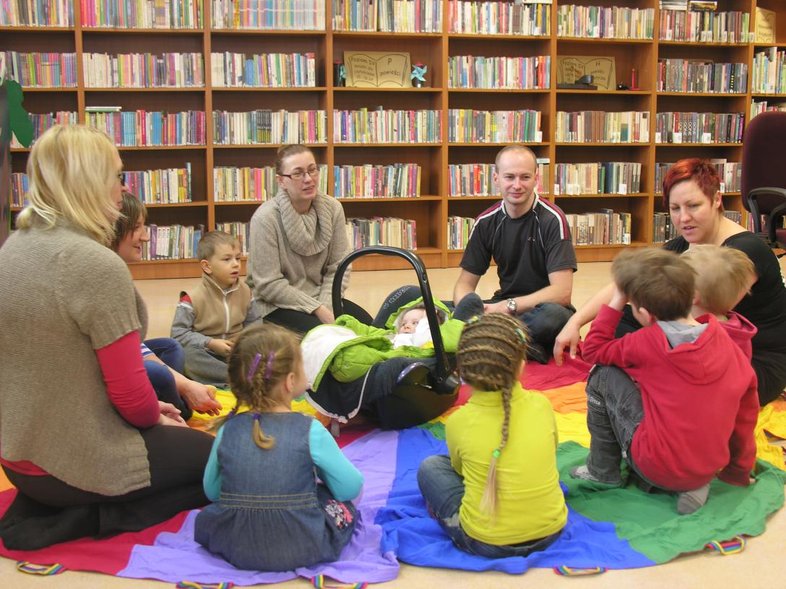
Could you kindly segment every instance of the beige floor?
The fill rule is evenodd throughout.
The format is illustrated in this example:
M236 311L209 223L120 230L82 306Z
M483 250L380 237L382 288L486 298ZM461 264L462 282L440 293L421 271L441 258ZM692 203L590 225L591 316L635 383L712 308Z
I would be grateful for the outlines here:
M556 576L551 570L535 569L522 576L513 576L500 573L470 573L402 565L399 578L383 586L392 589L433 589L439 586L473 589L488 588L510 589L522 587L579 587L586 589L634 587L644 589L668 587L676 589L744 587L748 589L785 587L786 559L783 554L786 541L786 510L781 510L770 519L766 534L749 539L747 549L741 554L725 557L712 553L688 555L662 566L631 570L611 571L599 576L566 579ZM46 588L85 589L157 589L172 585L151 581L128 580L101 575L69 571L55 577L33 577L16 572L12 561L0 558L0 589L42 589ZM191 288L197 280L161 280L157 281L141 281L137 284L148 305L150 316L149 337L168 335L169 327L179 292ZM386 294L398 286L414 282L414 273L407 271L359 272L352 275L348 296L368 309L376 310ZM581 264L575 276L574 302L578 307L608 280L609 263ZM450 298L453 282L457 274L455 269L430 270L429 277L434 295L440 298ZM494 276L485 276L478 290L485 297L494 290ZM305 580L296 580L278 586L294 589L309 586Z

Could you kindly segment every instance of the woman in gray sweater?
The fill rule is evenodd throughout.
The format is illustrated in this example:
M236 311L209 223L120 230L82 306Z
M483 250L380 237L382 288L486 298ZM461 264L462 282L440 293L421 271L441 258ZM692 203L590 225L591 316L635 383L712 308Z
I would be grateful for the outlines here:
M335 319L332 307L332 291L335 274L339 263L351 251L346 234L346 223L342 205L333 198L318 192L319 169L311 149L302 145L285 145L278 150L275 164L279 190L275 197L262 204L251 218L247 281L253 292L265 321L269 321L303 333L323 323L332 323ZM344 300L344 311L369 325L372 319L365 310L350 301ZM346 279L341 291L346 287Z
M140 347L148 323L144 305L137 295L127 266L109 247L119 213L122 187L122 163L116 148L105 134L88 126L54 126L37 140L28 158L29 204L17 217L17 229L0 249L0 464L18 494L0 521L0 535L7 549L29 550L84 536L106 536L120 532L140 530L185 510L207 504L201 482L213 437L187 427L174 405L158 401L144 370Z

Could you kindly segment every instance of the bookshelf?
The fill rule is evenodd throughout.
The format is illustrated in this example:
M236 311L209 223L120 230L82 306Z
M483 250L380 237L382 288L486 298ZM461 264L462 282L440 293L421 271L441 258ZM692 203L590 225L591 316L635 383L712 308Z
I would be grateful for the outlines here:
M271 10L277 1L197 0L154 2L127 0L104 3L100 14L92 2L54 1L49 12L21 0L9 0L10 11L0 16L0 50L25 73L25 106L43 130L55 120L89 121L113 133L134 186L144 186L151 225L231 229L240 234L259 203L276 187L271 167L279 144L298 140L310 145L324 170L319 179L328 195L338 193L347 217L358 227L379 225L378 217L402 219L378 230L383 234L416 224L417 252L429 267L457 266L473 218L498 199L489 183L495 153L508 142L524 142L536 152L542 176L540 194L556 202L571 218L587 224L608 217L614 225L630 223L621 243L597 243L591 237L576 249L580 261L611 260L622 247L656 244L663 232L663 209L657 184L665 164L693 155L716 159L728 185L723 202L730 211L743 212L739 187L740 131L756 111L786 106L786 13L780 0L718 0L715 13L697 14L663 8L661 0L563 0L477 2L469 0L373 0L293 0L291 13ZM412 63L427 64L426 83L418 88L346 88L335 69L346 51L408 52ZM613 57L616 79L613 89L586 90L556 87L562 58ZM193 259L155 259L132 267L135 278L175 278L200 275ZM775 11L774 42L754 42L756 8ZM29 150L12 148L12 173L20 191ZM364 270L403 267L397 259L367 257L355 263ZM88 73L89 62L116 64L115 76L95 76ZM381 186L378 196L364 198L364 186ZM394 4L408 11L392 18ZM597 135L598 125L615 133ZM369 126L380 132L358 133Z

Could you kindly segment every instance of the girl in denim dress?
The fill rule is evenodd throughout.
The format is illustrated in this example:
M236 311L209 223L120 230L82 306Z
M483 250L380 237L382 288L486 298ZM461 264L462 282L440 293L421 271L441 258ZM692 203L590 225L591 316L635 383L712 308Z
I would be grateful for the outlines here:
M213 503L198 513L195 524L195 539L211 552L222 557L237 568L266 571L285 571L336 560L353 533L357 512L350 501L358 496L364 483L362 475L343 454L328 431L314 418L290 411L291 401L305 391L307 385L298 339L292 332L272 324L263 324L245 330L236 341L228 362L229 379L238 404L218 431L204 475L204 492ZM237 413L239 407L249 411Z

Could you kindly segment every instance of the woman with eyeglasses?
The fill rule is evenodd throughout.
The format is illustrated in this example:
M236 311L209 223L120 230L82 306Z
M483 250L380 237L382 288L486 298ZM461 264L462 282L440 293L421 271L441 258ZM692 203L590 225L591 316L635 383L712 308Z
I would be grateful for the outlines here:
M318 191L319 170L313 153L307 146L297 145L284 145L278 150L275 165L279 188L275 197L262 204L251 218L248 263L248 282L260 307L264 320L281 325L297 332L304 333L323 323L332 323L335 319L332 308L332 294L333 282L338 264L351 251L346 234L344 211L340 202ZM369 325L372 320L368 313L356 304L345 299L344 312ZM342 293L346 286L349 272L345 272Z

